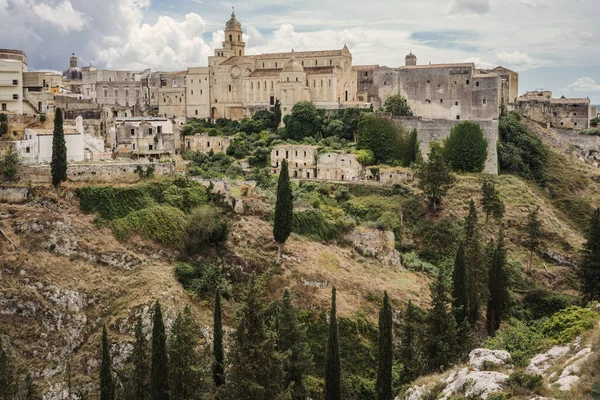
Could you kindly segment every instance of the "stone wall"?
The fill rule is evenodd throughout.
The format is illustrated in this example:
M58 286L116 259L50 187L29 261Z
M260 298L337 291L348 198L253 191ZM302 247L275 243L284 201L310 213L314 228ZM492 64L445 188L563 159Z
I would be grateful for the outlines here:
M427 160L431 142L442 142L450 133L452 128L462 121L456 120L434 119L426 119L419 117L393 117L392 119L396 124L401 126L408 130L416 129L422 157ZM474 120L482 128L483 134L488 142L488 155L484 169L485 173L498 175L498 156L497 151L498 135L498 120Z
M154 168L154 176L172 176L175 172L175 166L171 163L100 163L96 164L70 164L67 170L68 180L75 182L108 183L131 183L139 181L139 175L135 172L137 167L141 167L145 172L149 167ZM32 165L23 167L20 175L21 181L29 181L39 183L51 183L50 165Z
M29 190L25 187L0 186L0 203L12 203L10 204L19 203L25 203L27 200L29 194Z

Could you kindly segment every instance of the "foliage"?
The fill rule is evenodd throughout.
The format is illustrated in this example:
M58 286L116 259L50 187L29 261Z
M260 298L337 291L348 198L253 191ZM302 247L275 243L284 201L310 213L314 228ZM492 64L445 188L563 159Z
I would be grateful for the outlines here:
M599 117L595 117L590 120L590 126L595 127L599 125L600 123L600 119Z
M502 220L505 210L504 205L502 201L499 196L499 193L494 184L490 179L484 178L482 182L481 190L482 194L481 205L485 213L486 217L486 224L491 214L496 220Z
M52 183L55 188L59 187L61 183L67 180L67 150L64 136L63 121L63 117L61 109L57 107L55 114L54 128L52 146L52 154L51 167Z
M425 334L425 313L417 307L413 305L410 299L402 318L399 333L399 357L403 367L401 378L401 383L406 383L411 382L426 371L426 366L427 362L423 351L422 340Z
M493 254L489 276L488 290L490 294L486 310L486 327L489 336L494 336L500 326L502 318L507 308L509 298L508 289L508 281L505 270L506 260L506 250L504 246L504 233L501 227L496 248Z
M465 121L456 125L452 128L449 136L445 139L443 149L443 155L446 162L450 165L453 170L461 172L479 172L483 171L487 157L487 151L488 145L487 141L484 137L481 127L476 123L472 121Z
M185 289L190 291L201 297L206 298L214 293L218 290L228 299L230 294L225 274L219 266L209 263L194 263L190 264L182 263L178 263L175 267L175 276Z
M336 307L336 289L333 285L332 290L331 309L329 319L329 331L326 352L325 375L325 400L341 400L341 368L339 346L339 334L337 322Z
M227 177L227 178L236 179L242 177L242 168L235 162L233 158L223 153L215 153L211 152L207 153L188 151L183 153L182 154L182 159L191 161L188 167L188 174L192 176L198 176L205 179L211 179Z
M361 221L376 221L380 219L384 213L389 212L400 214L402 210L398 197L376 195L372 194L373 195L354 197L343 204L343 207L346 212L353 217Z
M500 171L511 173L536 182L541 186L545 185L547 178L547 171L548 151L539 138L532 134L521 120L520 115L512 113L507 116L500 118L498 151Z
M149 397L149 378L150 366L148 362L148 344L143 329L141 314L136 318L135 335L135 340L131 357L133 368L131 379L130 379L132 388L131 390L132 394L130 398L144 399Z
M28 373L25 378L23 390L24 394L23 395L22 400L42 400L42 396L40 395L38 387L33 380L31 373Z
M440 149L434 145L430 151L428 161L421 164L417 171L416 176L418 180L418 185L431 208L436 211L439 207L443 198L454 182L455 178L446 164Z
M318 210L307 210L293 213L293 232L321 241L329 241L339 239L342 235L350 230L353 226L352 222L340 217L334 218L330 218L322 212Z
M479 319L481 304L485 302L487 291L488 276L487 266L485 261L481 243L481 234L478 221L478 216L474 201L471 199L469 205L469 212L465 220L465 255L467 267L467 274L469 277L468 287L469 295L469 322L474 326Z
M497 332L495 337L486 339L485 347L489 349L506 350L511 354L511 359L515 365L523 367L528 365L530 359L535 355L544 351L550 347L550 343L539 330L538 328L516 319L511 319L502 329Z
M389 96L384 105L384 108L386 112L390 113L394 116L412 116L413 114L405 98L398 94Z
M225 375L224 371L225 363L224 358L223 337L222 320L221 297L220 289L217 287L215 294L215 299L213 319L213 330L214 334L213 345L212 376L214 383L217 388L225 384Z
M21 167L22 162L22 158L19 152L15 148L11 148L0 160L0 176L2 180L7 181L13 181L18 180L19 176L19 172Z
M152 341L151 374L150 385L151 400L169 400L169 373L167 349L165 328L160 304L157 299L154 308L153 318Z
M579 133L583 135L600 136L600 129L596 128L592 129L584 129L579 132ZM598 119L597 117L596 119Z
M0 335L0 399L5 400L13 399L17 392L17 383L15 375L15 368L13 359L8 349L3 346L2 338Z
M392 392L393 338L393 330L392 311L387 292L384 292L384 297L382 306L379 315L378 372L377 371L376 389L378 400L391 400L395 397Z
M181 210L170 206L153 206L129 213L126 217L115 220L112 223L113 233L117 239L125 241L133 236L138 235L157 242L174 249L180 249L185 242L187 222L185 215Z
M569 295L562 293L544 289L535 289L528 292L522 299L523 304L530 314L530 319L539 319L548 317L562 309L575 305L579 302L579 296Z
M185 251L188 256L199 254L206 246L216 246L226 241L229 230L229 226L220 209L215 206L204 205L195 209L189 217L186 229Z
M435 276L438 272L438 268L434 265L420 259L417 253L413 252L406 253L402 253L402 263L403 267L410 271L415 272L422 272L426 274L431 276Z
M292 193L290 185L288 166L287 160L284 159L281 166L277 188L277 196L275 208L273 231L274 240L279 244L278 261L281 254L282 247L291 233L293 228L293 204Z
M542 376L535 374L528 374L524 372L516 371L511 374L505 382L505 385L513 396L520 396L530 394L539 394L540 389L541 389L544 381Z
M453 285L452 286L452 308L457 325L459 325L468 317L469 303L468 305L469 295L467 284L467 273L464 249L464 245L461 243L456 254L452 278Z
M578 268L582 291L586 300L591 301L600 301L600 207L593 212L586 235L586 242L582 251L583 255Z
M295 104L292 108L291 114L284 117L284 122L286 127L285 132L285 138L297 141L301 141L305 138L310 137L316 139L321 130L322 116L320 112L316 108L313 103L307 101L303 101Z
M462 234L462 230L460 224L455 220L451 218L445 218L436 222L428 218L424 218L413 230L413 236L415 241L418 245L418 251L419 257L428 262L435 264L439 264L446 260L454 257Z
M115 400L115 387L111 370L111 365L110 352L107 336L106 325L103 328L101 343L102 350L102 354L100 372L100 400Z
M553 315L541 325L541 332L555 343L562 344L567 343L585 330L593 328L598 318L598 314L587 308L572 306L559 311Z
M364 114L360 119L357 127L358 131L357 144L357 149L364 149L372 151L374 155L376 163L389 164L393 164L398 158L400 143L399 138L403 133L394 124L389 118L368 114Z
M529 266L530 268L533 254L537 249L540 246L542 234L543 234L541 221L539 217L539 206L531 209L527 216L527 220L526 224L524 228L526 236L525 244L530 253Z
M375 163L375 157L374 152L368 149L363 149L361 150L356 150L352 152L356 157L357 161L363 166L367 166L371 165Z

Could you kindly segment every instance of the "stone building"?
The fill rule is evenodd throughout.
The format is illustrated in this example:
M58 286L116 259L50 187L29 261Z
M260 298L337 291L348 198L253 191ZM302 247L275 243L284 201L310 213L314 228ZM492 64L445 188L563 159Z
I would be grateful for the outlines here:
M134 158L147 158L151 160L159 159L163 156L170 156L174 154L176 149L175 136L173 132L173 124L168 118L152 117L129 117L127 118L117 118L115 127L111 128L110 133L113 151L122 154L129 154Z
M379 171L379 182L384 185L392 185L405 184L414 181L414 175L412 171L407 168L389 167L381 167Z
M363 177L363 166L359 163L354 155L350 154L328 153L319 154L317 161L317 179L344 181L360 181Z
M210 102L209 67L190 67L187 72L186 89L186 118L207 118L210 114Z
M145 91L142 84L142 79L147 76L150 72L149 70L141 71L124 71L102 70L92 66L82 68L82 78L80 82L76 83L70 82L74 92L82 94L87 99L91 99L96 103L100 105L104 105L141 108L146 100Z
M27 70L27 58L24 52L18 50L0 49L0 113L7 113L21 115L24 113L23 95L23 75Z
M159 73L160 78L160 86L158 89L158 111L159 115L171 118L181 117L185 117L187 112L186 103L186 79L187 71L179 71L181 72L165 73Z
M255 111L273 106L276 100L280 99L283 115L290 113L293 105L300 100L310 100L317 108L336 109L348 104L356 103L356 75L352 67L352 55L346 46L339 50L335 50L246 55L241 24L233 13L225 28L225 40L221 48L215 50L214 56L209 57L209 104L197 107L200 118L217 118L224 117L238 120L250 115Z
M208 153L211 151L215 153L226 153L226 152L230 145L232 138L220 136L210 136L206 134L201 134L200 133L190 136L185 136L184 141L185 151L196 151L204 153Z
M295 178L315 178L317 175L316 171L317 167L316 161L317 159L317 146L303 145L281 144L272 149L270 160L273 173L279 173L283 159L287 159L290 177Z
M517 103L519 112L526 117L540 123L546 124L551 127L577 130L590 128L590 120L596 116L594 113L594 107L590 105L590 98L552 98L552 92L548 91L528 91L524 95L517 98Z

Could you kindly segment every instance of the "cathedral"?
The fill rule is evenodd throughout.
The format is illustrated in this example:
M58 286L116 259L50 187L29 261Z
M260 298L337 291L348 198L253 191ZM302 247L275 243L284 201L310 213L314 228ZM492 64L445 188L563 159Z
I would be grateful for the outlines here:
M317 108L334 110L350 104L357 104L357 78L352 66L352 56L346 45L339 50L295 52L246 55L241 24L233 12L225 27L225 37L221 48L214 51L214 55L208 58L208 67L189 68L187 79L187 116L199 118L228 118L237 120L251 115L257 110L272 107L279 99L283 116L289 114L294 104L300 101L311 101Z

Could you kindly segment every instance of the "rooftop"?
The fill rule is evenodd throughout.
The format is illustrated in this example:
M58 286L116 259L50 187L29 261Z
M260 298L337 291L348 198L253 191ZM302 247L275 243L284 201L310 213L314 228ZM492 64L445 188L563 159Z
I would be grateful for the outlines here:
M447 64L430 64L410 66L403 66L398 69L422 69L445 68L475 68L474 63L451 63Z

